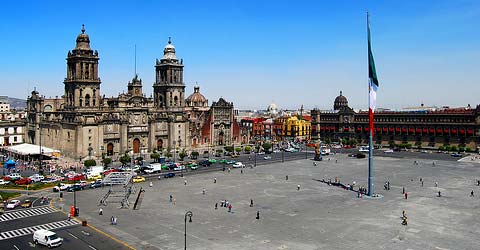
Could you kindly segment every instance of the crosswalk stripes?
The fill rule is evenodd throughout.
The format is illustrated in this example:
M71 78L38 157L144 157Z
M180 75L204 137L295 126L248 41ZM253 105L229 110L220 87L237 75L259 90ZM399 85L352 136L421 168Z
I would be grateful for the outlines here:
M39 225L8 231L0 233L0 241L8 239L15 238L31 234L40 229L50 230L67 227L76 225L80 224L80 222L75 220L64 220L60 221Z
M42 206L44 207L38 207L9 212L5 213L2 215L0 215L0 222L1 222L18 219L28 217L41 215L55 212L58 211L51 207L47 206Z

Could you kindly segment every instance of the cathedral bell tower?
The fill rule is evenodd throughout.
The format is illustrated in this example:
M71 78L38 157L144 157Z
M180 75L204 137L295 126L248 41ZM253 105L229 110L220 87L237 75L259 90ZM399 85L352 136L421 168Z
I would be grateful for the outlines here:
M138 78L138 77L137 73L130 83L128 83L128 94L131 96L143 96L142 89L142 80Z
M85 32L84 24L82 27L81 33L77 36L75 49L68 52L67 61L67 75L64 81L65 89L65 94L64 96L66 109L91 108L95 108L100 106L100 86L101 82L98 76L98 52L91 49L89 37Z
M159 108L172 109L180 108L185 106L185 85L183 81L183 60L179 61L176 56L175 49L170 39L164 49L164 55L160 60L156 59L156 80L153 86L154 90L154 105Z

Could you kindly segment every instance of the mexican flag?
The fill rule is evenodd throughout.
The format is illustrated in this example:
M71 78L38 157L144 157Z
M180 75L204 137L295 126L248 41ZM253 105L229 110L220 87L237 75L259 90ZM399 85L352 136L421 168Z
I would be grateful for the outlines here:
M376 93L379 85L376 73L374 59L371 47L370 28L369 19L367 15L367 22L368 44L368 60L369 68L368 66L369 76L369 123L370 131L373 138L374 132L374 122L373 124L374 117L374 113L376 106Z

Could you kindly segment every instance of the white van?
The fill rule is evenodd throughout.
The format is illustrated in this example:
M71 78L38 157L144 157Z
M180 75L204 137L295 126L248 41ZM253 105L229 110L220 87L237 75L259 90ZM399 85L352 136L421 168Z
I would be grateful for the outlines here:
M154 163L148 166L147 167L144 171L146 174L159 173L160 173L162 169L162 165L159 163Z
M58 237L54 232L42 229L35 231L33 235L33 241L35 244L39 244L44 245L50 248L54 247L59 246L62 244L63 238Z

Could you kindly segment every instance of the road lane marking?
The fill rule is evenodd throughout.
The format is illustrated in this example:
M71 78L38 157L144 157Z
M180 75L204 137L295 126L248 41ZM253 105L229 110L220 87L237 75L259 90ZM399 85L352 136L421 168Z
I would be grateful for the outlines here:
M90 245L88 245L89 247L90 248L94 250L98 250L97 249Z
M0 222L8 221L22 218L36 216L51 213L57 212L57 210L53 208L46 206L42 206L44 207L39 207L24 209L16 211L11 211L6 213L2 215L0 215Z
M80 222L75 220L67 221L69 220L62 220L64 221L59 221L45 224L41 225L32 226L24 228L12 230L0 233L0 241L8 239L15 238L27 235L32 234L37 230L41 229L50 230L62 228L76 225L80 224Z
M76 239L80 239L78 237L69 232L68 234L72 237Z

